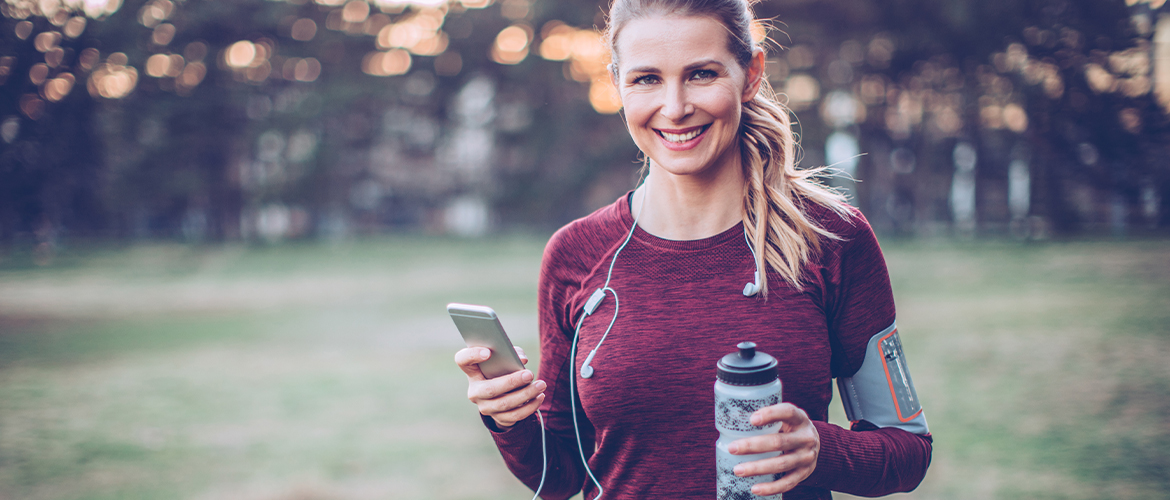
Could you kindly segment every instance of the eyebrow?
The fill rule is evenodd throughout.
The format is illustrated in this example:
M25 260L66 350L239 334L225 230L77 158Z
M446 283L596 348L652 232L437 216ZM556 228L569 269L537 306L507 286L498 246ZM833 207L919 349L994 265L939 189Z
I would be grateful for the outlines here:
M688 71L701 68L713 64L717 65L721 67L725 67L724 64L714 59L708 59L687 65L684 69ZM647 66L633 68L627 71L627 74L632 73L659 73L660 71L658 68Z

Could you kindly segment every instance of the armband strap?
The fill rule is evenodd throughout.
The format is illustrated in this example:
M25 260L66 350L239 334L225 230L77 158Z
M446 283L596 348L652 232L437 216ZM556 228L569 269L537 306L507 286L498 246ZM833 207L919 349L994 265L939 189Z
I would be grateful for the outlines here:
M911 378L895 323L869 339L861 368L851 377L838 378L838 388L848 420L855 422L864 420L878 427L897 427L912 433L923 435L929 433L926 419Z

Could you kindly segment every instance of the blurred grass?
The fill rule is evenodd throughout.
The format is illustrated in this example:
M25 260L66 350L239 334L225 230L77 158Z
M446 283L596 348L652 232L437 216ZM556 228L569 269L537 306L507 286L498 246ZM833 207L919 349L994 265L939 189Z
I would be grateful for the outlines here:
M406 237L338 244L206 247L154 245L65 249L45 268L18 251L0 257L0 499L371 499L375 498L518 499L532 495L509 475L465 396L466 384L450 358L461 342L442 309L447 301L485 303L497 308L515 343L535 352L535 288L543 237L513 236L482 240ZM884 245L898 302L899 324L936 442L932 470L913 498L1162 498L1170 488L1170 282L1170 242L974 243L895 241ZM833 421L844 420L835 404Z

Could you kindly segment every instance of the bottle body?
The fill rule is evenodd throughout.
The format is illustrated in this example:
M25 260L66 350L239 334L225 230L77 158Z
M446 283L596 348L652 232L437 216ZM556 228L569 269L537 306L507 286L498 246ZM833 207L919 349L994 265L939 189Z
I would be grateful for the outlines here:
M730 443L743 438L778 433L781 423L775 423L765 426L755 426L750 423L750 417L756 410L781 403L781 383L777 378L766 384L746 386L728 384L720 380L715 383L715 422L719 435L716 445L717 500L749 500L756 499L779 500L782 495L756 496L751 493L751 487L755 484L776 481L782 474L741 477L735 475L733 469L737 464L775 457L781 452L746 455L732 455L726 449Z

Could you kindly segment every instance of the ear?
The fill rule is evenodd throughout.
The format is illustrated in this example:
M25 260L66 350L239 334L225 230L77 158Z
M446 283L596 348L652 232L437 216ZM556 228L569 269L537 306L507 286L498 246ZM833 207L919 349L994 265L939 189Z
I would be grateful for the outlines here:
M608 73L613 87L617 93L620 101L622 99L618 75L618 70L616 65L612 63L607 65ZM624 102L623 105L619 110L619 113L624 107ZM624 120L624 114L623 116L623 122Z
M752 100L758 92L763 82L766 59L764 51L760 48L755 48L747 68L745 86L741 100L741 102L747 102Z

